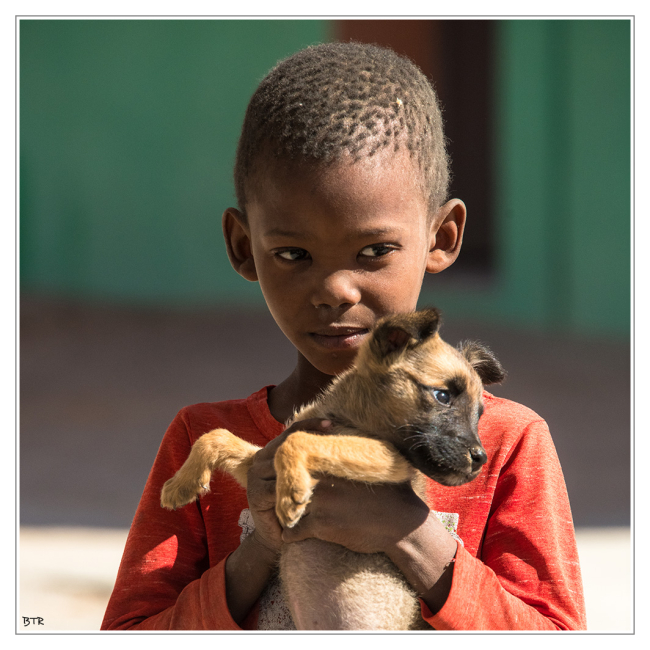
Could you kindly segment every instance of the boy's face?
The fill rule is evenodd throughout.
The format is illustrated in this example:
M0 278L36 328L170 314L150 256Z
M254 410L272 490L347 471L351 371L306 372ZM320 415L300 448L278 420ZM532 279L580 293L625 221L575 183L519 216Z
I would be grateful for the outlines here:
M458 253L464 220L464 205L459 202L450 202L431 218L427 201L418 185L419 177L406 153L401 155L385 150L374 157L356 162L309 168L298 166L270 165L253 189L247 209L247 224L236 210L230 208L224 215L224 227L230 258L237 271L248 279L259 281L265 299L274 318L284 333L310 364L325 374L336 375L350 366L360 344L381 316L415 310L425 271L438 272L453 262ZM457 231L454 245L449 244L450 224ZM453 203L453 218L449 219L447 207Z

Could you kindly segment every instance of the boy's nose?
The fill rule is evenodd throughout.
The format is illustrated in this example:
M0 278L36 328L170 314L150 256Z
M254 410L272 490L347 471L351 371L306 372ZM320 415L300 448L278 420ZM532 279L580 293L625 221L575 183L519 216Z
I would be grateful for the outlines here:
M312 304L316 307L321 307L338 308L357 304L360 300L361 294L353 273L349 271L339 271L325 276L318 284L313 293L312 298Z

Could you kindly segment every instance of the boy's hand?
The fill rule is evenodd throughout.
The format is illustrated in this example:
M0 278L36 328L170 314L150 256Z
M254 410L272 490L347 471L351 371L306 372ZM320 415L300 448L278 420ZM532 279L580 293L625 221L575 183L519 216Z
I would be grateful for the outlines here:
M254 538L264 550L269 551L269 557L275 559L283 542L282 535L282 529L275 513L276 493L276 475L273 461L277 449L292 432L300 430L315 433L326 433L331 425L328 421L320 419L310 419L294 423L279 436L273 440L257 453L248 474L248 481L247 494L249 508L255 524Z
M293 542L310 537L314 537L342 545L354 551L363 553L386 552L420 527L428 518L430 511L428 507L415 493L409 484L367 484L324 475L319 480L306 513L294 528L283 530L282 539L286 542Z

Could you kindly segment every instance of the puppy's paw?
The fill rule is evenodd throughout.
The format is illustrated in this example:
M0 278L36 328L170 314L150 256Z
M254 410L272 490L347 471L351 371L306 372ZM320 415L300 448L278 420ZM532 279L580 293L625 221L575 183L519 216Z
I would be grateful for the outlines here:
M291 480L283 480L279 477L276 486L276 513L280 522L283 527L291 528L296 525L305 512L306 508L310 501L313 491L313 487L315 483L308 473L298 477L291 477Z
M210 476L210 472L206 472L200 477L192 479L188 479L179 471L174 477L165 482L161 492L161 506L166 509L173 510L191 503L201 496L209 492Z
M279 499L276 508L276 512L281 525L286 528L292 528L296 525L303 515L306 509L306 504L304 505L298 504L290 498L282 498L284 499Z

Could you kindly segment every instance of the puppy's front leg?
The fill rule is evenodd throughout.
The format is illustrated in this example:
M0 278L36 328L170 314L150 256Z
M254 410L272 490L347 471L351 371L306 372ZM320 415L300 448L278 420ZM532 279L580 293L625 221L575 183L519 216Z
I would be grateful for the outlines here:
M353 480L371 483L400 483L410 480L413 475L413 468L390 443L357 436L336 435L326 436L299 431L291 434L277 450L274 462L277 476L276 491L276 512L282 525L286 527L293 527L303 515L318 481L312 476L316 473L324 473Z
M199 496L208 492L211 475L214 469L220 469L231 475L245 488L247 483L247 473L252 463L254 456L260 448L241 439L224 429L216 429L201 436L192 447L189 457L175 475L164 484L161 494L161 505L168 509L175 509L192 502Z

